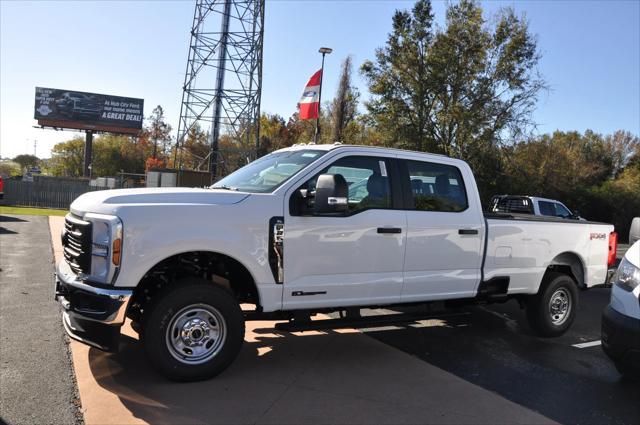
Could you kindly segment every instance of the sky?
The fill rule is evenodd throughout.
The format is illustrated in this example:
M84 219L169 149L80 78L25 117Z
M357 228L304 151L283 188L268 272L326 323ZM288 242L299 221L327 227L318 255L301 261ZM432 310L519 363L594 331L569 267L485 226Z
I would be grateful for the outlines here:
M54 144L82 134L33 128L36 122L33 118L34 93L37 86L124 96L145 99L145 116L157 105L162 105L168 122L176 129L178 120L194 5L194 1L34 1L0 0L0 158L10 158L23 153L33 154L36 140L36 156L47 158ZM536 34L542 58L538 67L550 86L550 91L541 95L534 116L540 134L558 130L593 130L606 135L622 128L640 136L640 0L614 1L519 1L483 1L486 16L490 17L502 7L510 6L529 20L531 33ZM391 18L395 10L411 8L413 1L351 0L336 1L266 0L263 67L262 112L277 113L287 118L293 113L306 81L320 66L319 46L333 47L333 53L326 57L323 96L324 101L335 95L341 60L352 54L354 65L354 82L365 100L368 96L365 82L356 70L361 63L374 57L375 48L383 46L391 27ZM446 2L434 1L435 20L443 26Z

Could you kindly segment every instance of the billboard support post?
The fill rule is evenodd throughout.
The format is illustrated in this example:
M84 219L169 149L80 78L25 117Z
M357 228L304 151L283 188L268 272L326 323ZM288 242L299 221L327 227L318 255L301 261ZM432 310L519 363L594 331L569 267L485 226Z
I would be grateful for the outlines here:
M92 150L93 136L93 131L89 130L86 131L85 142L84 157L83 176L87 178L91 177Z

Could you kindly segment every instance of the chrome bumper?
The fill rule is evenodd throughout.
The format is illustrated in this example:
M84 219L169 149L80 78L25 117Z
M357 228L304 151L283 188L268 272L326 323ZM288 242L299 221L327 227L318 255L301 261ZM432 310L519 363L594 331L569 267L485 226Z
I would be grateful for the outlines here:
M117 351L118 340L120 329L126 318L126 313L133 291L128 289L116 289L96 287L79 280L64 260L57 264L55 278L55 293L54 298L63 306L63 323L66 331L70 337L92 346L108 351Z

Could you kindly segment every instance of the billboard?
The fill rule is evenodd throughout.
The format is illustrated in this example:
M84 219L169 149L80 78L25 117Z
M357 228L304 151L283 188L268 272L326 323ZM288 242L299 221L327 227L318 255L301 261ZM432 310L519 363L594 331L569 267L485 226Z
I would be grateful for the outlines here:
M143 122L143 99L131 98L65 90L36 87L35 98L35 109L34 116L40 126L132 134L136 134L141 130Z

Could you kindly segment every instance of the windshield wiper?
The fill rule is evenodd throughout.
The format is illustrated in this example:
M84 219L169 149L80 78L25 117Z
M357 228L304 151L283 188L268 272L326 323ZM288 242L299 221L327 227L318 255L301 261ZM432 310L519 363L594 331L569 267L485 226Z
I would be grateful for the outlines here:
M238 188L225 185L220 185L222 186L211 186L212 189L220 189L234 191L238 191Z

